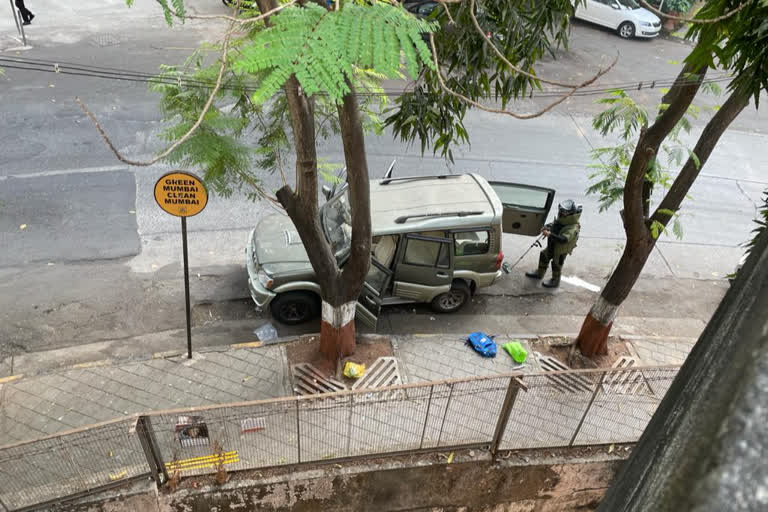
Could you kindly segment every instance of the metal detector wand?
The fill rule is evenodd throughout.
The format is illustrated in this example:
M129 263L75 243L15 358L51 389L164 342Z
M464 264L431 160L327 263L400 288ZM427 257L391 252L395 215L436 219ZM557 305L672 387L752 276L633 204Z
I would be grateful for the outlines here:
M542 247L541 240L545 237L542 233L520 257L514 264L510 265L506 262L502 267L503 271L508 274L511 273L512 269L519 264L526 255L535 247Z

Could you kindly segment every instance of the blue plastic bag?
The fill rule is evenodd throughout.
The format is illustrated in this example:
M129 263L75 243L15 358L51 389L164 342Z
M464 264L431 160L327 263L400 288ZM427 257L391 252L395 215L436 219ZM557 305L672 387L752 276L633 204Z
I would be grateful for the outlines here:
M497 353L497 346L492 336L482 332L474 332L469 335L467 342L474 350L484 357L491 358L495 357Z

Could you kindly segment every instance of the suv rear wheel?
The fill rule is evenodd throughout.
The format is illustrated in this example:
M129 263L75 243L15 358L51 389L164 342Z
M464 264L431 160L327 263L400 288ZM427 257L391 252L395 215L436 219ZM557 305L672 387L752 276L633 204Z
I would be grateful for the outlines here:
M295 291L280 294L272 301L270 306L273 317L279 322L288 325L294 325L306 322L317 316L319 312L319 306L317 297L309 292Z
M471 291L469 286L463 281L455 281L449 291L435 297L432 301L431 306L434 311L440 313L451 313L459 310L467 303L471 296Z

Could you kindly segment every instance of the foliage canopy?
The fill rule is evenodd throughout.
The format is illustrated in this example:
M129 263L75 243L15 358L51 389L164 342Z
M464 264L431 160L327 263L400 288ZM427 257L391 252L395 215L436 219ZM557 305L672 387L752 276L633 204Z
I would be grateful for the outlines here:
M271 26L255 33L243 47L240 56L234 63L234 71L241 73L257 74L263 71L269 72L253 95L253 102L262 103L273 96L293 73L308 96L323 92L338 102L350 91L345 79L354 80L354 68L370 69L388 78L399 78L401 65L400 55L404 55L409 74L416 76L421 64L432 66L431 53L420 34L433 30L433 24L415 18L404 10L382 2L369 6L348 4L338 11L330 11L310 2L303 7L291 7L274 16Z

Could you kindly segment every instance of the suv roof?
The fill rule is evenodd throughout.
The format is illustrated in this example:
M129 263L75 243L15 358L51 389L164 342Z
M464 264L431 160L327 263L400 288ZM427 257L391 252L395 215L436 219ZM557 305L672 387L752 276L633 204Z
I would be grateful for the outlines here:
M487 226L495 221L500 223L501 203L484 178L474 174L464 174L427 177L400 178L389 180L372 180L370 185L372 226L375 235L481 226Z

